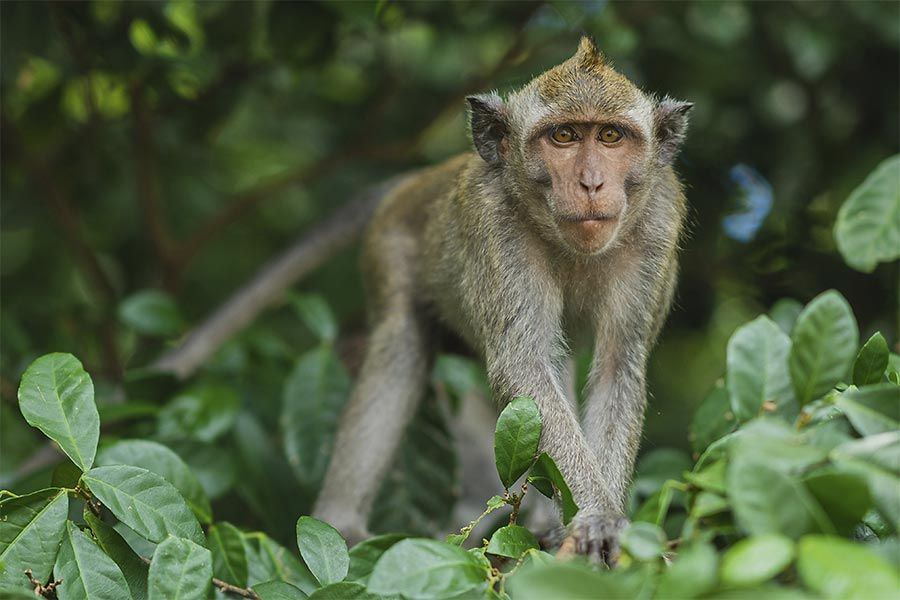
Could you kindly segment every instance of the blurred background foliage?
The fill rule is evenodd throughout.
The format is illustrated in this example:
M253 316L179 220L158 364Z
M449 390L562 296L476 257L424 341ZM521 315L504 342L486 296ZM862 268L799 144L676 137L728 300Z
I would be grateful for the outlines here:
M226 345L191 382L140 378L140 370L176 341L290 242L366 185L417 166L432 164L468 148L463 97L493 87L505 92L571 55L582 32L590 33L617 67L645 89L695 101L690 135L677 167L687 185L691 209L677 303L650 366L651 401L643 450L667 446L686 449L689 418L723 371L726 340L737 326L785 298L805 303L822 290L836 287L853 305L863 338L880 329L896 350L898 301L897 264L881 265L872 276L850 270L836 252L831 228L842 201L880 161L898 151L900 4L891 2L389 2L96 2L1 3L0 72L2 163L0 219L0 484L21 491L47 484L53 464L15 408L15 391L24 366L44 352L65 351L79 356L95 379L106 439L141 436L164 440L190 463L224 519L291 531L297 514L308 509L326 461L328 436L359 360L365 322L356 248L340 254L294 288L323 297L337 316L341 335L320 331L330 318L310 319L309 295L287 298ZM428 505L422 515L447 514L446 506L403 478L417 473L453 486L454 460L446 423L426 404L418 439L408 440L391 481L394 501ZM453 396L479 377L464 361L450 357L439 363L435 378ZM321 383L296 432L285 422L316 377ZM798 311L800 303L781 301L778 311ZM383 529L401 528L382 510Z

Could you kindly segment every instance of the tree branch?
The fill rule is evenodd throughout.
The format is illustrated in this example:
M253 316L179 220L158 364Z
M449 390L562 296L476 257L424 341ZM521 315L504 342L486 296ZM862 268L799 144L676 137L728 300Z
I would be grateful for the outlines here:
M200 325L191 332L181 345L163 354L151 367L159 371L171 373L182 379L191 375L228 339L255 319L257 315L300 278L315 269L336 252L350 244L360 233L385 194L402 180L403 176L399 176L370 188L342 207L327 219L304 234L282 254L263 267L253 279L234 294Z

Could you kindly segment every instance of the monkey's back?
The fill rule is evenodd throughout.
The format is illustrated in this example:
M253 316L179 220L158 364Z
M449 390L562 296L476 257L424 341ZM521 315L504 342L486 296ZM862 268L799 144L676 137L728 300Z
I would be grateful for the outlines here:
M433 312L425 281L428 266L425 262L426 237L430 229L429 223L437 212L437 205L449 201L462 172L475 155L469 152L452 158L438 165L413 172L388 193L375 213L363 239L361 262L364 282L368 296L368 308L371 317L377 318L386 310L391 310L391 302L414 302L422 312Z

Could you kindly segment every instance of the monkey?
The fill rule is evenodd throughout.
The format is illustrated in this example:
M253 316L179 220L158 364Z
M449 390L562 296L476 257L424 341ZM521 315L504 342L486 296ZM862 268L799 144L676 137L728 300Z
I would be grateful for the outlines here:
M460 337L484 360L492 394L501 405L518 395L533 397L544 423L539 447L556 461L579 508L567 530L568 545L595 562L615 563L620 531L626 526L625 503L643 426L648 355L670 310L676 283L678 246L686 210L686 197L672 164L685 138L691 103L647 94L612 67L590 38L583 37L574 55L503 98L495 92L467 97L473 151L406 177L383 198L363 238L362 261L372 330L358 380L339 422L333 453L313 515L334 525L352 544L368 537L367 516L404 432L424 394L438 333L446 328ZM564 390L563 373L572 342L588 331L594 355L580 417Z

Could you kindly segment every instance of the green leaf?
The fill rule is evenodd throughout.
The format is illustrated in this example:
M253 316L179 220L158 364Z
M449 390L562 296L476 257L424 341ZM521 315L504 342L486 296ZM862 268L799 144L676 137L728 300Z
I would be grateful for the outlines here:
M835 441L823 435L824 440L818 440L815 435L823 433L818 427L800 434L792 427L778 419L768 418L760 418L744 425L730 445L729 454L733 462L744 459L765 464L769 467L788 473L798 473L825 460L834 443L842 443L844 438ZM834 433L826 428L828 433Z
M890 383L883 383L859 388L849 388L836 399L836 406L842 410L855 428L861 435L865 436L894 431L900 429L900 387Z
M384 600L381 596L369 592L363 584L352 582L341 582L327 585L317 590L309 596L310 600Z
M161 337L172 337L178 335L185 326L185 322L173 298L164 292L152 289L138 291L122 301L118 308L118 317L126 326L143 335Z
M818 525L829 525L820 508L801 483L792 477L765 464L743 460L733 463L728 470L728 495L731 501L736 523L740 529L750 534L782 533L795 540L805 533L816 531Z
M666 539L664 532L658 526L644 522L636 522L631 524L622 532L621 541L622 547L635 559L641 561L650 561L658 559L662 556Z
M102 448L98 453L96 462L98 466L129 465L144 468L161 476L174 486L184 498L201 523L209 524L213 519L209 500L201 485L188 466L176 453L161 444L146 440L122 440L110 446Z
M855 459L872 464L896 475L900 475L900 431L891 431L883 433L872 435L859 439L849 441L833 449L830 456L833 461L851 460Z
M834 230L834 234L838 249L848 265L859 271L871 273L879 262L887 262L900 257L900 186L896 185L900 177L900 155L896 155L883 161L851 194L839 210Z
M875 332L860 350L854 363L852 380L855 386L862 386L879 383L888 365L890 352L886 341L880 332Z
M226 522L222 522L210 527L207 536L208 541L207 545L211 552L213 561L213 572L216 577L239 587L247 586L248 566L247 557L245 552L242 533L232 525Z
M690 516L695 519L698 519L721 513L730 508L727 499L720 495L712 492L700 491L695 497L691 507Z
M567 525L579 510L575 503L570 489L552 458L545 452L540 454L531 469L527 480L547 497L554 498L560 502L563 524ZM552 494L547 492L552 490Z
M347 576L349 565L349 557L346 543L339 533L333 527L328 524L308 516L299 517L296 528L298 546L302 557L312 573L321 584L325 585L342 581Z
M378 560L383 554L387 550L406 536L398 534L388 534L368 539L354 546L349 552L350 563L346 580L365 584Z
M407 539L399 542L386 551L376 565L370 577L368 588L374 593L384 595L402 595L411 600L448 598L485 585L489 573L483 564L473 555L457 547L429 539Z
M727 489L725 480L726 470L726 460L717 460L700 470L695 472L689 472L684 474L685 480L695 486L705 490L720 493L725 493Z
M331 346L322 346L302 355L287 378L284 388L280 421L284 439L284 451L297 478L307 491L312 492L319 489L328 464L340 413L350 391L351 383L345 369Z
M123 600L133 598L121 570L96 544L71 521L66 521L66 533L61 544L54 569L54 578L64 583L57 590L58 600Z
M147 540L158 543L170 535L191 540L202 545L205 540L198 521L176 489L159 475L138 467L118 465L92 469L83 476L83 481L97 498L121 521Z
M35 580L46 582L50 576L65 529L66 518L68 513L68 500L65 490L47 489L22 496L0 500L0 589L16 589L32 591L24 572L28 568L32 569Z
M792 298L782 298L775 302L769 312L769 316L774 323L776 323L785 334L790 335L796 322L796 321L803 309L803 304Z
M718 384L705 398L695 412L689 427L689 439L693 450L697 453L702 453L715 442L733 431L737 423L731 405L727 389Z
M723 583L729 586L748 586L757 584L768 580L784 570L794 560L794 544L791 539L776 533L771 533L747 538L738 542L726 551L722 559L721 575Z
M205 600L209 594L213 575L212 558L209 550L189 540L170 536L157 546L150 563L148 582L149 600Z
M518 525L510 525L499 528L491 537L490 541L486 549L486 553L515 559L519 559L527 550L532 549L538 550L539 546L538 542L534 535L526 528Z
M98 545L118 566L122 572L134 600L145 600L148 596L147 584L148 572L148 567L128 545L122 537L109 525L105 523L87 509L83 515L86 522L91 529Z
M253 586L261 582L277 579L288 583L298 588L306 594L310 594L319 587L319 583L298 556L262 533L245 534L244 538L248 561L248 584Z
M694 598L707 593L716 587L718 576L717 571L719 558L713 545L707 542L695 541L681 547L675 559L661 575L656 593L656 598L676 598L681 599Z
M650 578L639 571L627 575L617 571L607 571L597 572L584 565L556 561L552 564L521 570L510 578L508 585L511 597L517 600L549 600L628 599L648 597L640 593L641 586Z
M332 342L337 338L338 326L336 318L328 305L320 295L307 294L309 295L292 295L291 302L298 314L308 328L323 342Z
M789 370L797 399L802 406L825 394L848 374L858 346L858 329L852 310L844 297L834 290L829 290L814 298L805 308L797 320L792 337L792 345L789 361Z
M259 600L305 600L308 596L298 588L283 581L274 580L252 586Z
M814 535L801 538L798 547L797 570L806 587L828 598L852 599L867 600L877 598L895 598L900 585L900 577L892 566L875 553L860 544L836 537Z
M233 388L220 384L209 383L197 385L177 396L160 411L158 421L158 432L162 438L186 438L207 442L211 442L229 431L234 424L240 405L240 400Z
M525 473L533 462L538 450L542 427L540 413L534 400L528 397L520 396L513 399L502 411L497 421L494 440L494 447L496 467L502 483L507 490Z
M851 535L864 516L872 507L872 500L867 483L863 475L851 472L842 472L838 469L827 467L807 476L803 481L806 487L827 515L829 520L834 526L836 532L842 535Z
M877 509L883 516L894 532L900 531L900 480L893 470L885 468L873 460L843 458L839 454L835 458L835 466L842 472L858 474L864 478L868 484L869 491Z
M738 329L729 340L727 350L727 387L733 412L741 422L759 416L764 402L773 401L779 413L794 418L798 412L787 368L787 359L791 349L791 340L767 316L760 316Z
M100 421L94 398L94 388L90 377L76 358L70 354L52 353L43 356L34 361L23 374L18 394L20 408L27 422L55 441L66 454L83 472L92 466L98 442Z

